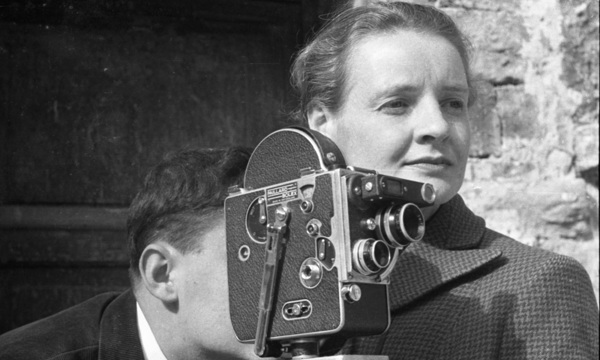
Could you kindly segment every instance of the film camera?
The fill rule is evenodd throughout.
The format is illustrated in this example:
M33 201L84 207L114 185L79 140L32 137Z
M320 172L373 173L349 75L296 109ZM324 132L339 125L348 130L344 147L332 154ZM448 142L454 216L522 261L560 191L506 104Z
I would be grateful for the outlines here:
M331 140L318 132L299 127L291 127L274 132L261 141L252 154L245 175L243 188L232 188L225 204L230 313L232 324L240 342L255 342L255 353L266 357L266 347L284 347L298 339L323 338L330 336L364 336L382 333L389 325L388 288L389 276L399 255L405 247L424 236L425 222L420 208L434 204L435 192L432 185L378 174L374 171L346 166L342 154Z

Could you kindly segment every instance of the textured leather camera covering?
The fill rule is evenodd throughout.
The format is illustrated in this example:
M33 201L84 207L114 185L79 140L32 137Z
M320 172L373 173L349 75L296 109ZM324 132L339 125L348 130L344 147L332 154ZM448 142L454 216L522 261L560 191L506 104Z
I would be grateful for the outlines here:
M246 340L253 339L255 334L249 329L253 327L256 332L258 313L258 304L260 293L260 278L265 259L264 245L251 240L246 230L245 224L246 212L252 201L259 196L264 196L264 191L256 191L225 200L226 233L227 241L227 258L229 290L230 315L234 329L239 340ZM247 261L243 262L238 258L238 251L243 244L250 248L250 255Z
M307 233L306 226L309 221L317 220L321 223L319 236L329 238L334 246L333 252L342 259L341 252L348 251L343 234L332 234L332 218L335 214L334 196L346 196L346 194L333 194L340 188L334 188L334 178L340 174L330 170L345 166L343 157L333 142L325 136L304 128L289 128L272 133L261 142L252 154L246 173L243 191L226 199L225 204L230 313L233 326L239 340L249 342L255 339L258 316L258 309L265 258L265 243L254 241L249 235L246 228L247 211L253 201L260 197L266 199L267 223L274 223L276 207L284 203L290 210L285 251L282 255L282 259L272 312L272 325L269 338L275 340L343 334L355 336L382 333L389 325L387 294L387 286L380 284L360 284L363 294L361 300L354 303L346 302L342 296L340 279L347 274L340 274L337 266L323 270L321 282L312 289L303 286L300 277L303 261L317 257L317 238ZM285 302L307 300L312 304L312 313L305 318L291 320L283 318L282 311ZM307 214L300 209L304 194L300 190L303 185L314 186L312 194L313 210ZM281 197L271 201L268 194L271 189L297 190L297 196ZM247 247L250 251L249 257L242 261L238 255L241 247ZM319 171L301 176L300 171L308 168Z
M307 234L305 226L309 219L317 218L323 223L322 234L331 235L330 221L333 214L333 205L331 195L331 174L325 174L317 178L314 196L315 205L313 213L305 214L300 209L301 198L286 204L292 211L288 228L288 239L283 257L279 279L278 295L275 301L271 334L271 338L287 337L299 334L313 334L325 332L334 332L342 325L337 267L324 272L320 283L315 289L308 289L301 285L299 277L302 263L307 258L316 257L316 239ZM226 204L226 227L228 242L228 272L230 276L230 313L235 332L241 341L254 340L258 314L258 305L265 254L264 244L259 244L250 240L245 230L244 221L246 215L245 210L256 197L265 194L262 190L237 197L233 207L229 198ZM307 299L314 305L310 318L290 321L284 320L281 312L284 302ZM238 248L243 245L249 246L251 253L249 259L243 262L238 259ZM268 210L268 219L273 219L276 206L270 206ZM231 278L234 273L236 278Z
M315 131L300 127L291 127L274 132L262 140L253 152L248 164L243 185L247 189L255 189L299 178L301 170L309 168L315 170L325 170L345 166L343 155L334 143L327 137ZM330 152L334 157L327 156Z

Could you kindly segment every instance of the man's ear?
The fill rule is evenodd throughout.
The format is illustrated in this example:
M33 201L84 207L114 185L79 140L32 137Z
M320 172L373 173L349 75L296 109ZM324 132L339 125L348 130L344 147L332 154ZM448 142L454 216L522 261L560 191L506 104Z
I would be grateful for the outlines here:
M327 108L322 105L317 103L312 103L307 112L307 117L308 123L310 128L330 137L334 134L335 121L333 115Z
M152 243L145 248L140 258L139 265L142 282L146 289L154 296L164 302L171 303L178 300L177 289L173 280L173 269L176 262L176 249L169 244L161 243Z

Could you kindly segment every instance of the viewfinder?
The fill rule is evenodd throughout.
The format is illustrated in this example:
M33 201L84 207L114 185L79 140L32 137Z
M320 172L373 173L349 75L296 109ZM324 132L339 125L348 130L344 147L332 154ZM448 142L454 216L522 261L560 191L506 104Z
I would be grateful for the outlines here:
M387 177L381 177L381 187L384 194L389 196L396 197L400 197L404 194L404 190L402 182L396 179L391 178Z

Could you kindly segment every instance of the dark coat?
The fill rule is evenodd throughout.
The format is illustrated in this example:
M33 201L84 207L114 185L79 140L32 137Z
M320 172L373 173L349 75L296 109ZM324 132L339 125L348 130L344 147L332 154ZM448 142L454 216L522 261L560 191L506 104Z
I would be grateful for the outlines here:
M392 275L390 290L392 321L390 328L384 335L348 341L344 352L387 355L392 359L585 359L598 359L598 307L588 274L578 262L570 258L527 246L486 228L484 219L474 215L465 205L459 195L441 207L427 224L426 237L420 242L411 245L400 257Z
M46 318L8 332L0 336L0 360L112 360L120 359L135 360L144 360L137 327L136 301L130 289L122 294L116 293L107 293L99 295L76 306Z
M394 270L390 290L392 323L387 333L381 336L349 340L343 350L357 354L386 354L392 359L598 359L598 309L588 275L579 263L570 258L526 246L485 228L485 222L467 209L459 196L441 208L427 224L427 234L424 240L411 246L403 253ZM48 359L59 360L82 359L143 359L137 327L135 299L129 290L122 295L104 294L63 312L0 336L0 360L25 359Z

